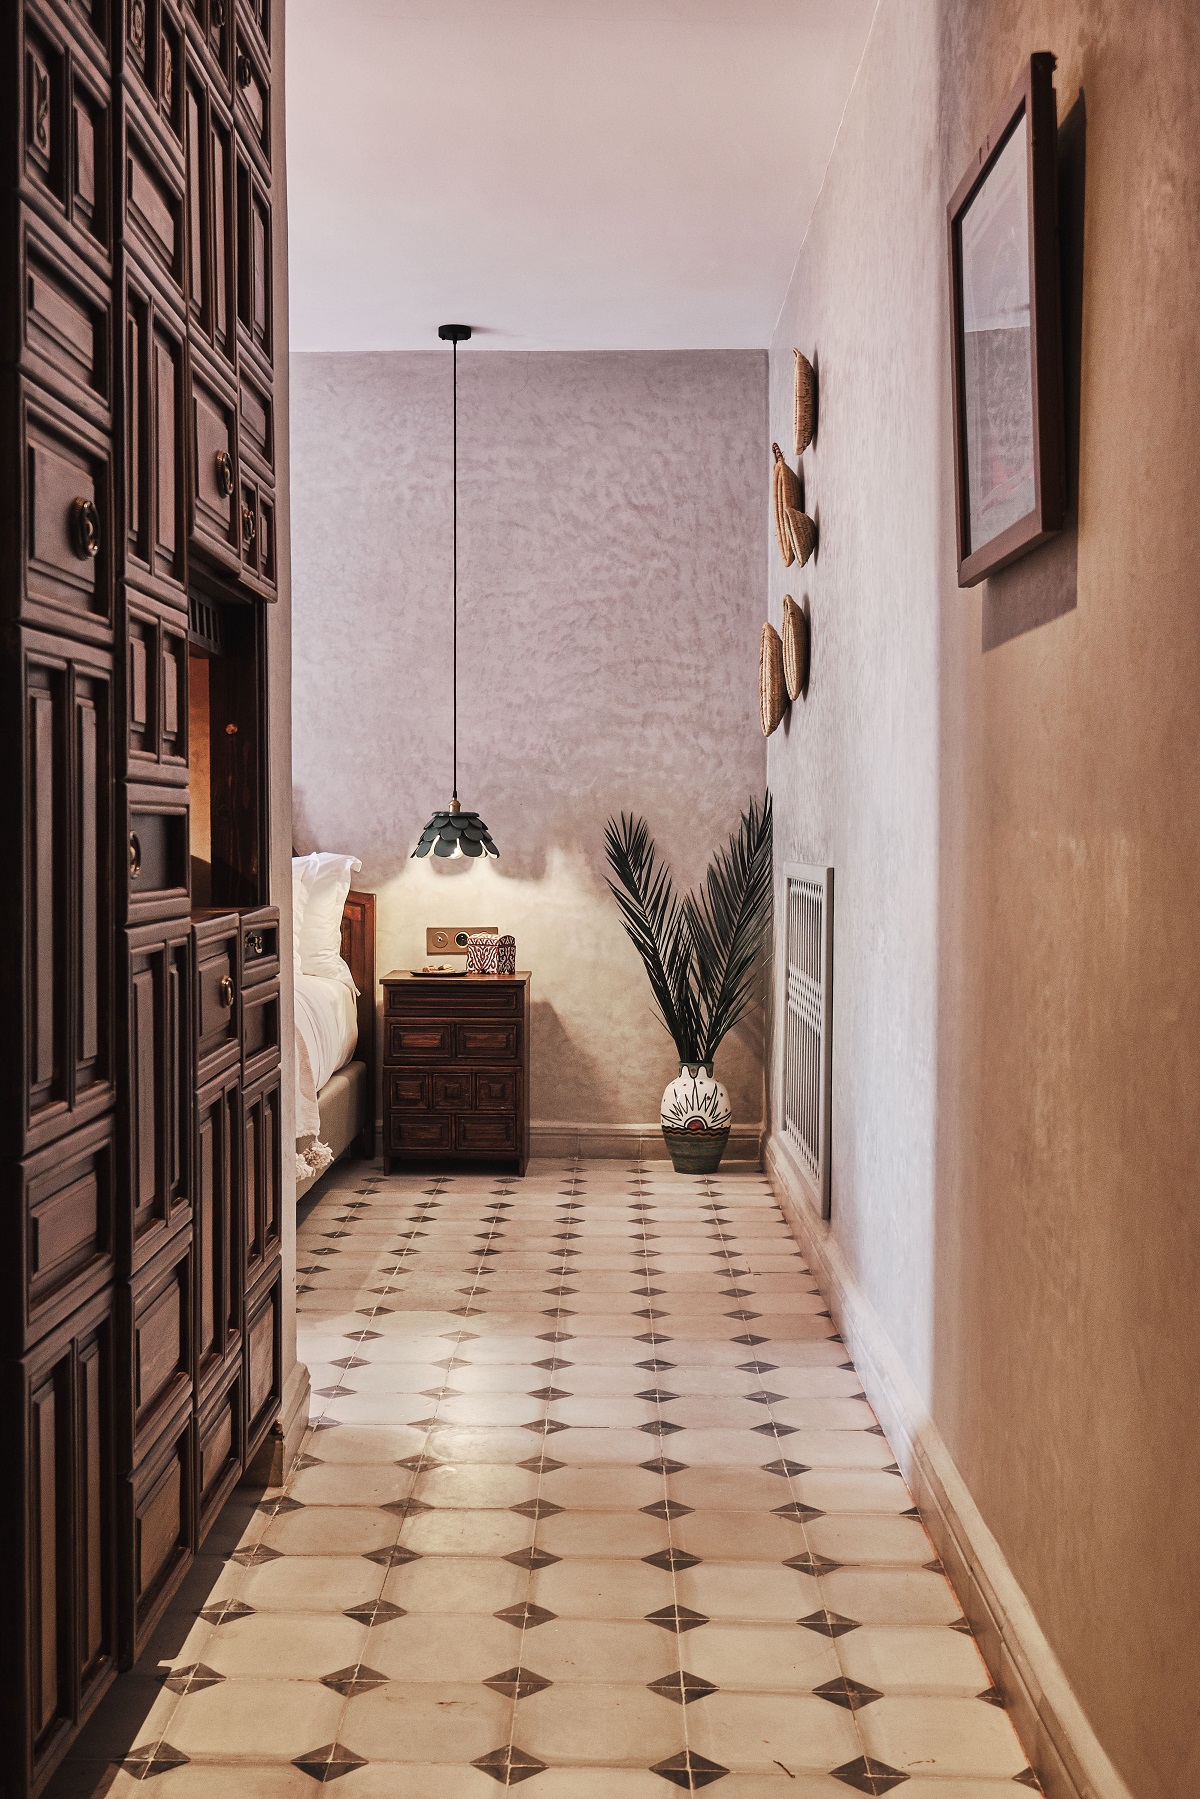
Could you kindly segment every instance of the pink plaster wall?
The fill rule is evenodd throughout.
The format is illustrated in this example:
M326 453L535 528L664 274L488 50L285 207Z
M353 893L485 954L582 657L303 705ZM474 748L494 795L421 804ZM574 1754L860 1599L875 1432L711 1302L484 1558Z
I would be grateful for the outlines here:
M770 355L775 435L788 428L793 344L820 361L820 428L803 466L821 549L798 585L771 554L772 608L788 588L813 610L811 696L769 745L779 855L837 866L833 1228L860 1284L909 1370L1104 1746L1138 1799L1177 1799L1200 1790L1195 1684L1200 1579L1197 1291L1200 1287L1200 910L1200 593L1194 537L1200 461L1200 9L1190 0L1123 6L1095 0L883 0ZM1084 93L1087 121L1082 266L1082 390L1077 530L977 590L959 591L954 564L945 204L1026 56L1055 51L1060 119Z
M351 849L363 859L362 883L380 891L380 971L423 960L426 924L488 922L516 932L520 964L533 970L532 1106L534 1119L630 1125L654 1120L673 1055L603 882L602 832L608 814L623 808L643 811L683 881L693 881L766 777L756 698L767 467L765 352L485 354L470 345L460 352L460 797L485 816L502 854L497 865L414 863L409 854L430 811L448 804L450 787L450 353L298 354L292 357L294 788L296 846ZM761 1032L754 1026L728 1041L719 1065L743 1124L763 1117Z

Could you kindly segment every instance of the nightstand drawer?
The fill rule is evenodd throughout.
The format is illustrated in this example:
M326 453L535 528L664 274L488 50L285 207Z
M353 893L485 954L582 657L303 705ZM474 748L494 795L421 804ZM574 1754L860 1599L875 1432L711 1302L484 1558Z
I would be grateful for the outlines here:
M426 1111L430 1109L432 1077L415 1071L397 1070L387 1070L386 1104L389 1109L408 1111Z
M461 1059L516 1061L519 1052L520 1030L516 1024L471 1022L458 1022L454 1027L455 1054Z
M447 1150L452 1147L454 1121L452 1115L434 1116L416 1116L392 1113L388 1115L386 1122L387 1149L390 1153Z
M385 1059L394 1062L410 1061L415 1062L449 1059L454 1052L453 1039L453 1028L449 1023L403 1022L388 1021Z
M474 1104L477 1111L516 1111L518 1100L518 1074L514 1071L476 1071L475 1078Z
M433 979L385 987L385 1012L388 1017L431 1011L460 1017L466 1014L485 1018L520 1016L524 1006L523 987L508 981L493 983L494 977L467 977L438 981Z
M517 1121L515 1115L465 1114L456 1119L456 1147L462 1150L473 1151L515 1149L517 1140Z
M432 1103L436 1110L460 1111L471 1108L473 1101L473 1077L470 1070L443 1074L439 1073L432 1076Z

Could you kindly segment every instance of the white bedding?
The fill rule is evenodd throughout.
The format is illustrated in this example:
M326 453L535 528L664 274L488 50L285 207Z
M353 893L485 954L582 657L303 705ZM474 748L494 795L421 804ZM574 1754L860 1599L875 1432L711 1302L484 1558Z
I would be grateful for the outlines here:
M354 990L345 980L329 976L309 975L297 972L295 976L295 1018L297 1034L306 1051L315 1090L318 1094L331 1076L351 1058L357 1043L357 1016Z

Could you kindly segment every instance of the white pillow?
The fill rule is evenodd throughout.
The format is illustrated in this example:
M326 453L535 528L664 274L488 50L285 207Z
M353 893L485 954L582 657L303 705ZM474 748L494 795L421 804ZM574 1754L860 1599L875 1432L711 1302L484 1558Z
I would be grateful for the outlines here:
M300 933L300 966L303 974L336 978L353 987L350 972L340 953L342 916L353 873L362 869L359 858L338 853L317 852L307 859L309 866L303 877L306 890L306 898Z
M292 939L294 968L300 970L302 924L307 904L309 888L308 879L312 871L313 856L292 857Z

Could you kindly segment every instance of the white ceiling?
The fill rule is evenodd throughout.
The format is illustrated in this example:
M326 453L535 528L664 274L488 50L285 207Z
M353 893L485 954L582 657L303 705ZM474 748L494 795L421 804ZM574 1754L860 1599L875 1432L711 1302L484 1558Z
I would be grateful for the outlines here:
M458 319L480 329L479 346L500 349L741 348L767 345L818 192L874 11L875 0L288 0L286 79L293 349L436 349L438 323Z

